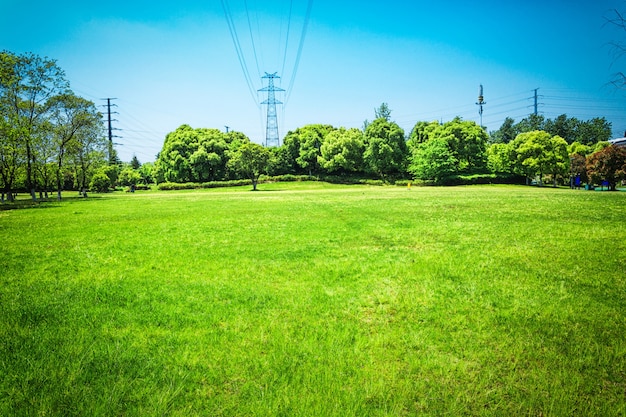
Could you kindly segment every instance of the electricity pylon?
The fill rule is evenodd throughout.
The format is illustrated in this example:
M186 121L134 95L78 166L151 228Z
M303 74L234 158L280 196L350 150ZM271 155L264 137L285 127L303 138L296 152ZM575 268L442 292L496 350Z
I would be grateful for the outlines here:
M274 85L274 79L279 78L276 73L270 74L266 72L262 79L268 79L268 86L257 91L268 92L268 98L260 104L267 104L266 140L265 145L269 147L279 146L279 140L278 125L276 109L276 104L282 104L282 102L275 99L275 91L285 91L285 90Z

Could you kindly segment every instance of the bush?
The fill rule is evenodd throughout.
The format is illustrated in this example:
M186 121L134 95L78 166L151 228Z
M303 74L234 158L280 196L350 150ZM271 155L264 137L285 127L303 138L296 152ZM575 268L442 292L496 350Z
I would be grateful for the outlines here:
M91 191L99 192L99 193L103 192L107 192L111 186L111 180L109 176L103 172L98 172L93 175L89 186Z
M453 175L442 178L437 184L438 185L454 186L459 185L495 184L524 184L526 179L522 176L509 174L475 174L471 175Z

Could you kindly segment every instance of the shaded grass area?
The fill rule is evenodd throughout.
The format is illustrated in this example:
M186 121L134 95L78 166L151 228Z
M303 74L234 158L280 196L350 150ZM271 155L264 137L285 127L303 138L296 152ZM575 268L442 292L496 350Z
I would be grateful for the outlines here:
M626 195L504 186L414 189L316 184L266 184L258 194L239 189L121 195L51 204L47 209L0 211L0 237L3 243L0 282L0 415L259 415L319 416L464 415L618 415L626 413L626 299L624 266Z

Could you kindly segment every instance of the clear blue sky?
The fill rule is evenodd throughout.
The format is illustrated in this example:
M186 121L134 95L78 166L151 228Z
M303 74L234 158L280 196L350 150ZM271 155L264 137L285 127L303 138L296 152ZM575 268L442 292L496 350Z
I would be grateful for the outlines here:
M615 8L626 11L626 2L619 0L528 1L515 4L500 1L394 2L314 0L298 69L289 94L276 96L287 104L278 108L280 135L305 124L320 123L359 128L365 119L374 119L374 109L386 101L392 110L392 118L408 132L416 121L449 120L456 115L479 122L477 100L479 85L484 84L485 101L483 123L490 130L497 129L508 115L518 121L533 111L533 90L539 87L539 112L550 119L564 113L584 120L604 116L613 124L614 136L622 136L626 128L626 93L607 85L615 71L626 71L626 59L615 62L608 42L626 40L626 33L605 24L605 17ZM76 93L104 105L100 98L115 97L119 156L128 162L135 153L141 162L154 161L166 134L185 122L193 127L229 128L246 133L254 142L264 142L265 108L257 104L267 97L248 88L229 30L221 0L159 2L139 0L97 2L0 0L0 48L17 53L30 52L57 60ZM265 72L279 72L283 89L290 86L308 0L227 0L254 90L263 88L260 77Z

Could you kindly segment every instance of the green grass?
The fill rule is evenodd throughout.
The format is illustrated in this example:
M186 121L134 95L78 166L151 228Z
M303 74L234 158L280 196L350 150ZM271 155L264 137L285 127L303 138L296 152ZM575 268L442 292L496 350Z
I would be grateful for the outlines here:
M165 416L340 416L475 415L609 416L626 414L626 195L525 187L491 186L440 188L341 186L322 183L263 184L256 194L243 188L105 195L42 204L35 208L0 211L0 415L13 416Z

